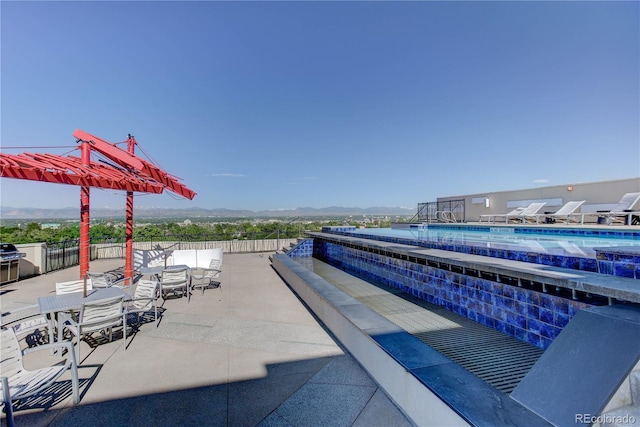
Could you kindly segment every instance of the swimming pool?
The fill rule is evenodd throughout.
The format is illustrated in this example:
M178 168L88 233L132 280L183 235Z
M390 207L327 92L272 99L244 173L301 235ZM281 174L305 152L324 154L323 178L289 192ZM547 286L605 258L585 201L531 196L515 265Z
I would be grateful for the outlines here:
M448 225L418 225L404 228L375 228L359 229L353 226L335 227L323 227L322 232L436 249L559 267L625 277L640 278L640 230L635 229L524 227L515 226L511 227Z
M565 234L546 234L529 232L523 233L514 228L505 228L489 227L485 230L440 228L431 226L426 228L397 229L385 228L354 229L349 232L354 236L369 237L389 237L429 243L459 246L473 246L498 249L537 252L557 255L596 258L596 248L627 247L634 247L640 249L640 237L610 234L604 237L594 234L588 236L572 234L565 230Z

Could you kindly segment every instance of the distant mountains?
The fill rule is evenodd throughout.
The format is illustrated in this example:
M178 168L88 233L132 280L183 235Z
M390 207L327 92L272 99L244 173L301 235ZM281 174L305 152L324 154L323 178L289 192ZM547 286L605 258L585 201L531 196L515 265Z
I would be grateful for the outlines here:
M259 211L226 209L222 208L208 209L198 207L183 209L159 208L134 208L134 214L135 218L212 218L219 217L223 218L238 217L291 217L352 216L413 216L417 209L397 207L371 207L367 208L345 207L314 208L306 207L284 210L265 210ZM0 207L0 218L7 219L79 219L79 208L65 208L57 209ZM91 218L125 218L125 209L92 208L90 214Z

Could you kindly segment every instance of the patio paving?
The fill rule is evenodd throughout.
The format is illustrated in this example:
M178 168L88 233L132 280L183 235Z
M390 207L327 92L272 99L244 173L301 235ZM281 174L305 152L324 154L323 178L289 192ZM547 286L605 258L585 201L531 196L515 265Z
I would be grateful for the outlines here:
M225 254L222 287L194 292L189 303L186 298L171 298L164 302L161 320L157 327L152 323L143 324L138 332L127 340L125 352L121 338L92 347L81 341L81 364L79 369L81 401L76 407L71 402L69 376L64 376L55 388L53 401L29 400L14 405L16 426L55 426L118 425L141 426L159 425L238 426L407 426L413 425L360 366L322 326L272 268L267 254ZM5 285L0 288L2 312L37 302L37 297L55 293L54 283L78 278L78 266ZM123 266L124 260L92 260L90 271L106 271ZM50 362L55 357L44 351L26 357L27 366ZM7 425L3 414L2 425Z

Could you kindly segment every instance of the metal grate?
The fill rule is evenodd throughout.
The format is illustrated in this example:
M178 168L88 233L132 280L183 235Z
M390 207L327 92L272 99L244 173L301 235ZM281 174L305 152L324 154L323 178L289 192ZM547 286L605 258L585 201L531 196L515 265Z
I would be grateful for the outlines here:
M378 284L371 284L314 259L314 272L394 323L496 388L509 394L518 384L543 353L543 350L442 308L406 294L398 294L397 290Z

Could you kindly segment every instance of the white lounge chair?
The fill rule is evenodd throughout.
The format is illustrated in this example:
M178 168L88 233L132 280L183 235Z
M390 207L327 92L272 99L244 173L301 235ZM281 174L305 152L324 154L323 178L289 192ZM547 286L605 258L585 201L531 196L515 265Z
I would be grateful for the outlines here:
M522 223L529 222L537 222L538 220L537 216L539 211L547 202L534 202L528 206L521 212L511 217L506 217L506 222L509 222L511 220L518 220Z
M489 217L490 222L496 222L496 218L504 219L506 224L513 220L517 220L520 222L524 222L532 217L534 220L537 213L547 202L534 202L525 207L521 207L517 208L510 212L505 214L481 215L481 221L483 217Z
M585 203L585 199L581 201L572 201L568 202L555 212L548 214L540 214L536 215L537 223L542 219L550 218L554 220L563 220L567 224L572 223L572 218L579 218L580 225L584 223L584 214L575 212L581 205ZM573 221L578 223L577 219Z
M519 207L506 214L488 214L480 215L480 221L478 222L482 222L483 218L487 218L487 222L495 222L495 219L499 217L499 218L503 218L511 216L514 216L522 212L525 208L526 207Z
M633 210L635 205L640 199L640 192L636 193L625 193L620 200L610 211L602 214L606 217L607 224L620 223L631 225L633 221L633 216L640 216L640 211L636 210Z

